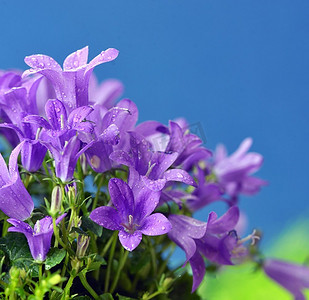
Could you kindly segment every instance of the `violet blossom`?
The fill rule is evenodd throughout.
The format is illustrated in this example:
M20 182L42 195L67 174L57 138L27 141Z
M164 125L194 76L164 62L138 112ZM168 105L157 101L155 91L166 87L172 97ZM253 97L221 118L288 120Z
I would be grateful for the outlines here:
M263 264L264 271L267 275L269 277L275 281L295 296L294 300L305 300L306 298L303 293L303 289L309 288L309 268L306 266L299 265L278 260L274 259L266 259Z
M19 174L17 162L19 154L23 145L23 141L13 150L10 156L9 163L9 169L7 166L1 154L0 155L0 200L0 209L8 216L20 220L24 220L30 217L34 207L34 204L30 195L24 186L22 182Z
M109 180L109 191L113 207L109 206L104 206L97 208L91 212L90 217L96 223L110 230L119 230L119 239L123 247L128 251L132 251L138 246L142 239L142 234L152 236L165 234L171 230L171 224L163 214L159 213L152 214L159 201L160 193L152 191L149 189L145 188L134 194L128 184L120 179L114 178Z
M52 217L49 216L37 221L33 229L29 224L13 218L6 220L15 227L8 228L8 232L18 232L22 233L26 236L30 250L32 256L34 260L39 261L44 261L51 246L51 240L53 233L53 222ZM64 214L57 218L56 223L57 224L62 221L66 214Z

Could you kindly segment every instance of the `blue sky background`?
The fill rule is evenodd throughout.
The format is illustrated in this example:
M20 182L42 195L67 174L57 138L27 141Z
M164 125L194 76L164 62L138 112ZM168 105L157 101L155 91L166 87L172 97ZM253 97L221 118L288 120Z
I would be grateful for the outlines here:
M18 1L0 0L0 68L27 68L23 61L24 56L37 53L48 54L60 62L70 53L86 45L90 45L90 57L109 47L115 47L121 51L117 61L97 67L95 71L100 80L112 77L123 81L126 88L124 96L130 98L138 104L141 121L153 119L166 123L171 119L181 116L186 117L191 124L200 123L207 139L207 146L212 149L220 142L224 142L231 153L245 137L250 136L254 139L253 151L262 153L265 158L264 166L258 175L271 183L258 195L241 201L241 206L250 218L249 228L257 227L264 230L266 243L270 241L299 216L308 217L309 211L308 181L309 153L308 125L309 91L308 87L309 73L309 2L294 0L234 0L195 0L83 1ZM200 218L207 218L209 207L198 214Z

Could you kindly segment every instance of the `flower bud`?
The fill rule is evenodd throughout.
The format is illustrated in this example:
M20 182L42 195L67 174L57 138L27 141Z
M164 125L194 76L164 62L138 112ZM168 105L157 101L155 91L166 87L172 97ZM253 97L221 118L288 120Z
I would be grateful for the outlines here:
M59 211L60 213L61 208L62 198L62 192L60 186L55 186L53 189L51 199L51 203L50 214L52 215L56 215Z
M85 235L79 235L77 241L77 247L76 254L78 258L85 256L86 251L88 247L90 239L90 237Z

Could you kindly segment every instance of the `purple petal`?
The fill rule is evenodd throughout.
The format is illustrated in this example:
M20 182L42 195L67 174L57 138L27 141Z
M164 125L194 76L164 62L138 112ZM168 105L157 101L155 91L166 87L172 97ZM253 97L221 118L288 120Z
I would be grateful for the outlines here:
M206 270L205 265L203 258L199 253L197 250L194 255L190 258L189 262L191 266L192 270L193 279L192 292L191 290L192 293L198 288L202 281L204 277L205 273Z
M168 220L163 214L159 213L155 213L145 218L139 229L144 235L154 236L159 235L165 234L171 230L172 226L170 222Z
M51 129L51 127L49 123L42 117L37 115L29 115L25 117L24 116L23 122L25 122L38 125L40 127L48 129Z
M149 179L147 176L141 176L142 179L145 186L149 189L156 192L160 191L164 188L167 181L165 178L154 180Z
M129 215L133 215L134 203L134 197L131 189L128 185L128 184L121 180L122 179L112 178L109 182L108 186L111 199L112 202L117 209L121 218L121 219L126 221Z
M70 127L70 128L74 129L90 114L93 110L94 109L88 106L83 106L75 109L71 112L68 118L68 124Z
M41 144L38 140L34 141L29 140L25 140L21 152L21 159L23 167L30 172L35 172L39 170L42 164L47 150L46 147Z
M151 165L151 171L148 177L153 180L156 180L163 177L164 172L171 166L177 157L179 153L173 153L155 152L152 157L150 165Z
M136 127L136 132L140 134L145 137L148 137L152 135L160 133L165 134L169 134L169 130L167 126L164 125L159 122L155 121L147 121L140 124Z
M88 46L85 47L74 52L69 55L64 61L63 65L63 69L66 71L74 70L78 68L82 67L86 65L88 60Z
M112 48L108 48L107 50L101 52L100 54L90 61L85 71L86 74L89 70L91 70L96 66L103 63L109 62L117 58L119 51L116 49Z
M111 145L109 145L102 141L99 141L95 143L85 152L88 162L93 170L99 173L102 173L112 168L112 166L111 162L109 158L110 154L113 150Z
M118 213L113 207L103 206L99 207L92 211L89 217L93 221L101 226L110 230L119 230L123 227L120 226L121 220Z
M6 220L8 221L7 222L13 225L15 227L12 227L8 228L8 231L11 232L18 232L22 233L26 235L28 234L32 236L34 234L33 230L30 225L17 219L11 218Z
M191 185L195 187L197 187L197 185L193 178L185 171L180 169L169 169L171 170L167 170L164 174L164 178L168 181L177 181L182 182L186 184Z
M46 115L50 123L55 130L60 130L65 128L62 128L62 124L61 117L66 123L67 117L66 110L63 103L59 100L55 99L53 100L48 100L45 106ZM66 124L67 123L63 124L65 126Z
M207 232L214 234L219 234L226 233L234 229L237 223L238 223L239 215L239 209L237 206L233 206L222 216L218 219L214 220L217 216L211 213L209 216L207 224Z
M125 249L129 251L133 251L140 243L142 239L142 233L138 231L136 231L132 234L130 234L122 230L120 231L119 232L119 239L122 245Z
M32 68L37 71L44 69L48 69L53 70L59 72L63 71L62 70L61 66L52 58L46 55L39 54L37 55L33 55L25 57L25 63Z
M105 143L111 145L117 145L119 141L120 137L119 136L119 131L118 127L114 124L112 124L106 128L99 137L99 139L103 141Z

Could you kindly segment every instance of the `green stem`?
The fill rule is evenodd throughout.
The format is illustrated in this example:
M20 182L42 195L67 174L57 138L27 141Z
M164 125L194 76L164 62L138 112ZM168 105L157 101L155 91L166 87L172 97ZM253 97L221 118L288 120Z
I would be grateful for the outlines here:
M39 263L39 280L40 284L42 280L42 268L43 264L41 263Z
M101 188L103 184L104 180L103 174L102 174L97 187L97 192L95 198L93 202L92 209L93 211L96 208L98 200L100 193Z
M104 257L110 246L113 241L113 237L115 236L112 235L101 252L100 256Z
M117 232L116 230L113 234L112 239L113 240L111 248L109 255L109 259L108 263L106 276L105 281L105 293L108 292L109 284L111 269L112 267L114 254L117 240Z
M61 274L62 279L65 275L68 262L69 258L69 254L67 252L66 255L65 259L61 273ZM62 287L62 283L64 282L61 282L60 285L60 287Z
M10 225L6 220L9 218L6 217L3 221L2 236L3 237L5 237L8 231L8 229Z
M69 293L70 295L70 289L72 285L75 278L76 277L71 275L65 287L64 292L62 298L62 300L65 300L70 298ZM67 296L68 294L68 298Z
M58 243L72 255L74 255L74 254L73 250L68 247L61 239L59 235L58 229L56 225L55 218L53 218L53 228L56 240L58 241Z
M159 290L155 292L148 296L142 298L142 300L148 300L153 298L160 294L162 294L162 291Z
M122 270L124 266L129 253L129 251L125 251L124 255L123 252L123 248L120 249L122 249L121 252L120 256L121 256L117 271L116 275L112 284L110 292L113 293L117 285L119 279L120 273Z
M99 299L99 296L98 295L92 288L89 284L84 273L80 273L79 276L80 280L83 285L91 295L94 299Z

